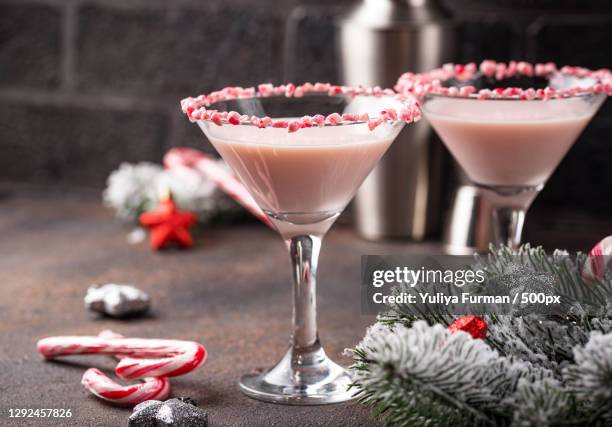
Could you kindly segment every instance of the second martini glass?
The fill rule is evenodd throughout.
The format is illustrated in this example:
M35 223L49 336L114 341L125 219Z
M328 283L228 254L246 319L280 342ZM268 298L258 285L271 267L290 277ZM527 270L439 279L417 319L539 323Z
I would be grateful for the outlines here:
M515 249L519 247L526 211L547 180L601 105L609 88L610 74L608 70L591 71L583 68L568 67L558 70L553 63L533 65L523 62L499 63L484 61L477 70L475 64L449 65L425 74L406 74L399 79L398 86L401 90L415 94L423 99L423 112L449 150L475 185L479 187L493 209L493 232L497 244L503 243Z
M322 238L352 198L358 188L387 149L405 124L419 118L419 110L390 90L339 87L320 83L301 86L285 85L278 87L262 84L256 89L228 88L211 94L184 100L181 107L191 120L197 123L223 158L239 177L285 241L290 255L294 286L293 299L293 330L288 351L277 365L264 373L244 375L240 382L240 389L251 397L266 401L300 405L333 403L349 400L352 396L348 389L351 379L346 371L327 357L319 341L316 318L316 273Z

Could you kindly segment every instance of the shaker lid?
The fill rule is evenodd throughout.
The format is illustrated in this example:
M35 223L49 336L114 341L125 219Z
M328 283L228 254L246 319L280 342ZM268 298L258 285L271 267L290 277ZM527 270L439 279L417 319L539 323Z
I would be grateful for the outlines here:
M443 25L451 25L450 14L442 7L437 0L363 0L348 11L340 21L340 25L351 25L353 24L375 29L382 29L413 28L420 25L434 24Z

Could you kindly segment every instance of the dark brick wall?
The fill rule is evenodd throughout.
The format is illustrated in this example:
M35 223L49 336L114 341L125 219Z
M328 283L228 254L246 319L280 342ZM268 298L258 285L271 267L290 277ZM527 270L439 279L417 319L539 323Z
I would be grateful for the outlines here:
M0 106L0 135L11 135L3 138L0 159L0 168L5 176L21 181L84 183L91 184L104 183L110 167L123 161L136 162L142 160L159 161L164 151L164 141L168 131L168 121L162 113L100 108L94 105L80 106L29 105L25 103L5 103Z
M218 87L233 84L238 81L243 85L252 85L262 81L280 78L282 66L281 58L282 46L279 30L283 22L277 17L243 7L229 6L219 2L205 9L181 8L169 13L165 8L155 8L143 10L110 8L100 5L84 5L78 9L78 31L75 66L79 90L90 93L120 93L134 95L158 94L171 95L177 98L193 92L213 90Z
M43 6L7 4L0 4L0 84L4 87L11 85L20 85L41 88L55 87L60 82L60 43L61 11L55 7Z
M212 151L197 128L184 120L178 109L179 98L231 84L248 85L263 81L337 80L339 75L334 44L334 18L349 1L335 2L296 0L0 0L0 146L0 181L67 184L102 188L107 174L122 161L157 160L170 146L189 145ZM473 61L488 57L504 60L522 58L533 61L553 61L597 67L612 67L612 4L609 0L557 1L539 0L443 0L459 21L458 61ZM535 209L558 206L585 205L594 210L612 209L612 174L609 167L612 157L612 107L606 105L559 168L536 203Z

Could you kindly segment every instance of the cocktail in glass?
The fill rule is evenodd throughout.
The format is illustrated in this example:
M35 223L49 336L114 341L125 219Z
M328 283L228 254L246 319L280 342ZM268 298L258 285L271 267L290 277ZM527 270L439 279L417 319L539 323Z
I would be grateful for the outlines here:
M323 84L299 86L285 86L274 88L264 85L257 91L241 89L220 95L183 102L183 109L200 127L222 157L239 177L285 241L290 255L294 285L293 300L293 331L288 351L277 365L264 373L245 375L240 382L241 390L250 397L266 401L301 405L334 403L351 399L352 393L347 389L351 380L347 371L327 357L319 341L316 320L316 272L322 238L352 198L358 188L407 122L418 118L419 113L416 107L389 91L341 88ZM205 111L198 112L199 106L204 106Z
M490 202L493 209L493 230L496 241L516 249L520 244L526 211L553 172L597 111L606 97L605 85L596 90L591 90L606 73L596 73L581 69L581 73L561 73L551 64L541 65L538 69L539 79L534 79L534 67L524 63L513 63L515 70L508 75L509 65L504 64L500 73L499 64L493 63L492 73L488 76L482 70L487 68L486 61L478 73L466 73L464 66L445 72L441 70L433 75L447 79L436 83L430 78L412 76L413 82L420 78L423 83L427 80L431 86L422 93L423 113L466 174ZM523 89L515 85L540 80L540 89ZM491 89L482 88L483 84L493 85Z

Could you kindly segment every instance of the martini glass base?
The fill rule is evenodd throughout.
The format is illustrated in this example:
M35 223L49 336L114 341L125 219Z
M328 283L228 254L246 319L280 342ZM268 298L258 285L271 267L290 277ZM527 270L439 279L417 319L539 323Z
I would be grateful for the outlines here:
M242 392L252 398L268 402L292 405L317 405L338 403L348 401L353 399L352 393L348 389L351 379L350 374L343 368L329 359L318 341L308 349L290 348L281 361L273 368L263 373L246 375L242 377L239 384Z

